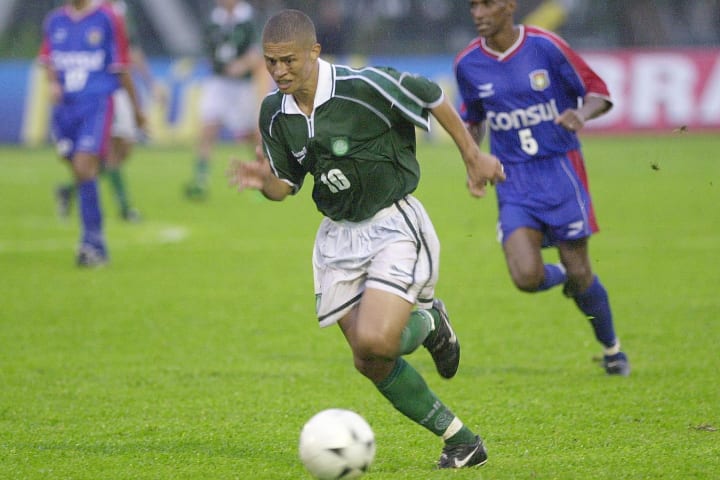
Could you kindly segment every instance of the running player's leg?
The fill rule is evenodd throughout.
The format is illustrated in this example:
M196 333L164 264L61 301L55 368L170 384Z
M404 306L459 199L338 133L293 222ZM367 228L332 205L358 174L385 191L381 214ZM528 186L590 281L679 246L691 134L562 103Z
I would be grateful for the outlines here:
M482 442L437 396L429 387L421 375L399 355L400 338L408 322L413 305L402 298L386 291L368 288L363 294L359 305L338 322L351 348L356 369L373 382L380 393L400 412L411 420L444 439L447 451L460 448L466 453L462 458L466 463L441 464L442 467L455 468L485 463L487 457Z
M351 348L356 369L372 381L380 392L395 408L413 421L443 438L445 447L438 465L442 468L455 468L483 464L487 458L482 440L458 419L442 401L431 391L423 378L401 355L415 349L441 327L444 321L433 298L439 265L439 242L431 222L420 202L408 196L384 213L365 230L348 228L327 236L321 229L314 259L317 285L322 286L319 304L320 312L339 310L331 305L347 305L349 299L358 299L351 310L342 316L340 325ZM336 278L319 278L339 269L328 269L324 257L332 259L350 243L357 248L351 255L354 265L364 265L362 274L343 273L349 279L358 278L355 290L346 287L354 281L341 282ZM445 343L451 352L455 351L454 361L460 360L457 340ZM430 312L413 311L416 305ZM334 245L328 245L327 238L333 238ZM369 238L368 247L361 246ZM455 362L451 373L458 369Z
M78 204L82 230L77 257L78 266L98 266L107 262L107 250L103 230L103 218L100 203L97 181L99 166L99 159L95 154L84 152L75 152L72 161L73 171L77 182Z
M103 229L103 219L97 182L101 156L107 151L112 114L112 101L110 97L102 102L90 101L79 105L71 110L70 115L75 119L67 131L68 148L65 157L71 158L73 172L77 186L78 201L82 232L77 259L78 266L99 266L107 262L107 251Z
M620 342L615 332L612 312L607 291L597 276L593 273L588 251L589 237L575 241L561 242L558 245L561 260L567 270L568 278L564 293L569 297L573 298L576 304L590 322L596 338L604 346L604 366L609 374L629 375L629 366L626 355L620 350Z
M223 125L223 120L226 109L234 107L227 101L228 87L226 80L212 75L204 82L200 100L199 111L201 127L193 169L192 179L185 187L185 193L188 198L195 200L205 199L208 193L212 154Z
M103 168L103 173L108 179L112 188L121 218L130 222L136 222L140 220L139 214L131 205L126 179L123 172L123 168L132 151L136 137L137 128L133 114L130 98L125 90L121 89L113 94L114 110L113 122L111 130L111 140Z
M562 264L545 264L542 255L542 248L543 234L538 230L527 227L520 227L511 232L504 240L503 249L508 269L514 285L520 290L527 292L535 292L547 290L555 286L565 283L566 279L566 272Z

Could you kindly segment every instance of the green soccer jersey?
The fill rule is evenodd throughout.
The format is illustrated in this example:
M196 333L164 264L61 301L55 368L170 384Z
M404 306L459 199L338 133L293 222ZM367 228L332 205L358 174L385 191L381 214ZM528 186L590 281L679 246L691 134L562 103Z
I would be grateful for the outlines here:
M260 115L260 125L265 150L275 175L292 185L294 194L300 189L307 173L313 174L313 198L319 211L334 220L363 221L416 189L421 174L416 155L415 127L429 129L429 109L443 101L443 93L440 87L429 79L382 67L357 69L336 65L320 60L320 70L313 114L308 117L300 111L293 97L277 91L264 99Z
M213 9L205 31L205 49L211 61L213 73L223 75L226 67L232 61L246 53L256 42L256 28L253 8L248 4L243 2L237 5L231 13L223 8L217 7ZM250 72L245 77L250 77Z

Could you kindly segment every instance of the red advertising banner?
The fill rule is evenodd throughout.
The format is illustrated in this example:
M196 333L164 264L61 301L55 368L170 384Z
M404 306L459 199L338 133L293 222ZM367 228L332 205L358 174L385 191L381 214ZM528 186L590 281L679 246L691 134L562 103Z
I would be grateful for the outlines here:
M656 132L678 129L693 131L720 130L720 49L680 49L664 50L628 50L603 52L595 51L581 53L586 60L606 82L615 102L614 107L608 114L587 123L588 130L618 133Z

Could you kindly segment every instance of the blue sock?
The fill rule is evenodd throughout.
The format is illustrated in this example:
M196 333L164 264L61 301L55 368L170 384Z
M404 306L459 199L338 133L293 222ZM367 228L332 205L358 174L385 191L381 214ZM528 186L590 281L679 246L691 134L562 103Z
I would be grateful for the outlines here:
M78 183L78 194L80 214L82 229L82 243L90 245L94 247L104 254L106 253L106 248L102 229L103 221L100 207L98 189L96 179Z
M614 346L617 340L615 335L612 316L607 292L596 275L591 285L585 292L574 297L575 302L581 311L587 316L590 321L596 336L597 340L607 348Z
M544 291L566 282L567 280L566 271L562 264L544 264L544 278L542 283L538 287L536 291Z

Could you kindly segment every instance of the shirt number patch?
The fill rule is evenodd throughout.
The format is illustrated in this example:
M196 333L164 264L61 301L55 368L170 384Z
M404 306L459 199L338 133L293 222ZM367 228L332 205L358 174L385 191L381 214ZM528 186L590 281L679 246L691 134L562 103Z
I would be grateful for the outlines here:
M65 72L65 91L71 93L80 91L84 89L89 75L87 70L76 68L69 70Z
M351 185L348 179L341 170L337 169L330 169L327 173L323 173L320 178L321 182L327 186L332 193L336 193L340 191L349 189Z
M538 153L539 147L537 142L534 138L532 134L532 130L529 128L525 128L518 131L519 138L522 150L529 155L534 155Z

